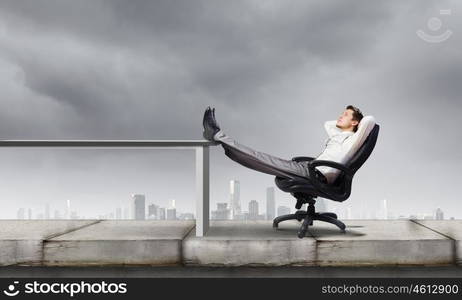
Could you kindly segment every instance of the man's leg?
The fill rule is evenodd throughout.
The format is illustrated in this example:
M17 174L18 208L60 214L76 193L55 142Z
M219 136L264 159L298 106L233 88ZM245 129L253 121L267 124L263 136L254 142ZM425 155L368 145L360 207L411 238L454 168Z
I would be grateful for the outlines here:
M255 170L272 175L291 178L294 175L305 177L309 177L309 173L306 165L302 162L297 162L290 160L285 160L263 152L257 151L247 146L240 144L230 137L226 135L223 131L219 131L214 137L214 140L220 142L225 150L225 153L228 157L242 165Z

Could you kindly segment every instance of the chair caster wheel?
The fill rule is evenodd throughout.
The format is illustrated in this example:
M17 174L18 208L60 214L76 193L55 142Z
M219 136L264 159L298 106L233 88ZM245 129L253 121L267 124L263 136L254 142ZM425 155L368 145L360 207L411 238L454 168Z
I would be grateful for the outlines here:
M306 235L306 230L301 230L299 231L297 236L299 237L297 238L303 239Z
M278 224L277 223L273 223L272 227L274 228L278 228Z

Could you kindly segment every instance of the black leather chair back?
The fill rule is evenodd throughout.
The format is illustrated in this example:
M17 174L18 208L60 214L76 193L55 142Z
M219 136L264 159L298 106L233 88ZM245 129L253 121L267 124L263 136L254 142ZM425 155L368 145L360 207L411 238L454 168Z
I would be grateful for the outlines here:
M371 131L366 139L363 144L353 156L345 165L351 170L353 174L361 167L371 154L376 144L380 127L377 123ZM342 184L344 180L344 176L343 171L336 179L333 186L337 186Z

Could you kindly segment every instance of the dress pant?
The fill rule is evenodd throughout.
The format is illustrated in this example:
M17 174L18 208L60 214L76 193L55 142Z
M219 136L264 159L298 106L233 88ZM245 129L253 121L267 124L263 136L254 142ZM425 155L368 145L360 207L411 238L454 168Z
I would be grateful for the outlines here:
M308 162L306 161L298 162L284 159L259 151L255 150L236 141L221 131L215 135L215 140L221 144L225 151L225 155L242 165L255 170L272 175L283 177L292 178L296 175L300 177L310 177L307 166Z

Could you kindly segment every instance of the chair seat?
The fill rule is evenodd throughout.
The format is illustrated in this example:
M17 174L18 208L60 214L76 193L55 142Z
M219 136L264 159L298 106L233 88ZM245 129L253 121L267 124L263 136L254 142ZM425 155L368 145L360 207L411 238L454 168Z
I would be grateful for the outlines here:
M291 193L293 196L295 193L299 194L303 194L308 197L321 197L329 199L335 201L341 202L347 199L350 193L349 189L345 189L345 186L341 184L339 185L332 185L329 189L329 195L321 191L315 186L309 178L296 177L292 178L288 178L276 176L275 179L275 183L278 188L285 192Z
M276 176L275 181L277 187L283 191L292 193L294 192L305 193L312 194L310 193L315 193L316 189L310 179L301 177L288 178Z

